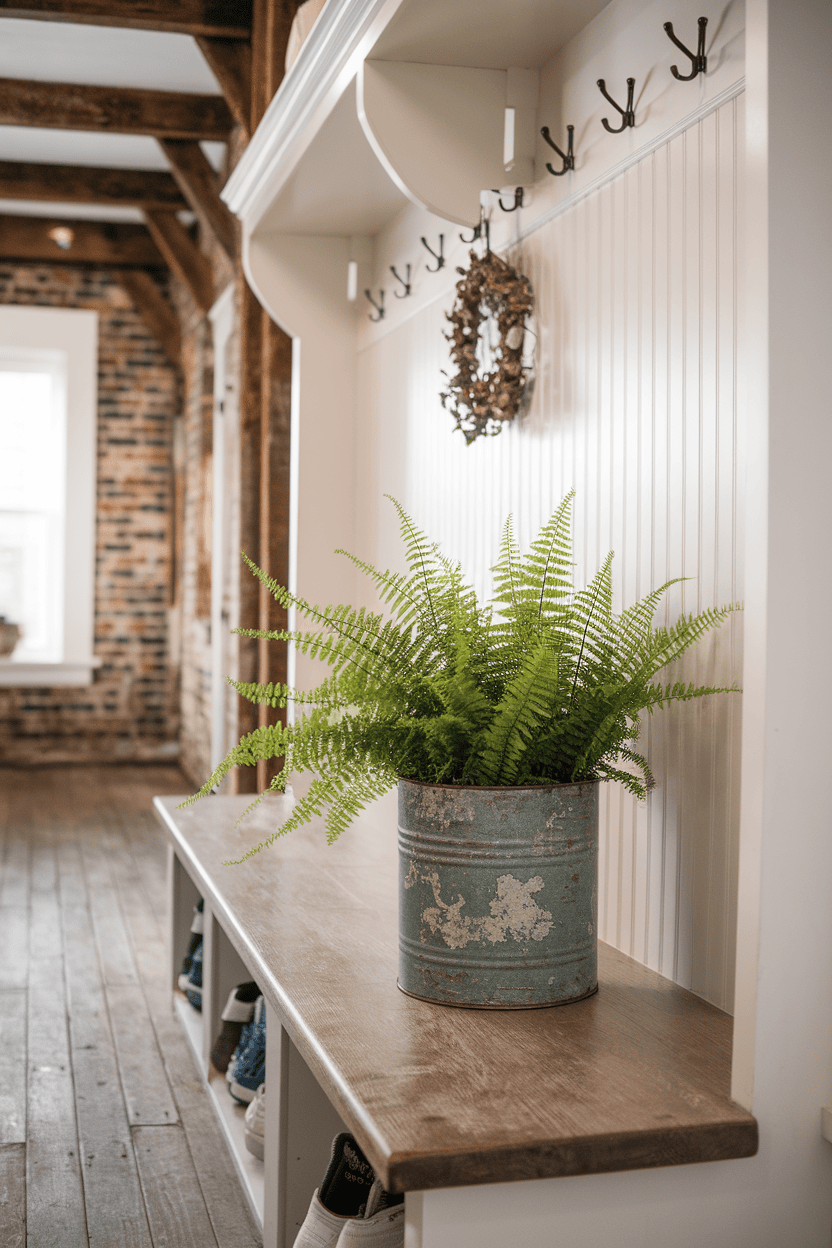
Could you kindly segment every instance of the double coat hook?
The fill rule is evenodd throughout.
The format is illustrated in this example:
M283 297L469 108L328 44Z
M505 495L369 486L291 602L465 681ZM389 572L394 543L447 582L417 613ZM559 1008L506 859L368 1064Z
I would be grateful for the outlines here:
M494 194L498 194L498 204L502 211L507 212L513 212L522 207L524 202L524 189L521 185L515 188L514 197L514 202L509 206L504 205L500 194L497 188L492 188Z
M623 119L621 125L617 127L611 126L606 118L601 119L603 126L610 133L620 133L626 128L635 126L635 115L633 107L635 79L630 76L627 80L628 92L626 108L622 108L607 92L604 78L597 80L597 84L603 96L621 115Z
M563 162L563 169L555 170L550 162L546 164L546 169L554 176L562 176L567 172L575 168L573 147L574 125L567 125L568 142L567 153L563 152L557 144L552 140L548 126L542 127L540 133L545 141L561 158Z
M444 234L439 234L439 253L434 252L427 242L424 236L421 237L421 242L434 258L437 262L436 267L432 268L426 264L427 271L432 273L437 272L445 266L444 249Z
M691 71L688 75L680 73L676 65L671 65L671 72L676 79L686 81L694 78L707 70L707 58L705 54L705 41L708 18L703 16L698 19L698 44L696 53L692 53L676 36L671 22L664 23L664 29L670 39L691 61Z
M401 277L394 266L390 266L390 270L394 277L400 282L404 289L401 295L398 291L394 291L394 295L401 299L408 297L411 293L411 265L408 263L406 267L406 279Z
M385 293L383 289L379 290L380 303L377 303L373 297L370 290L367 289L363 292L369 301L378 312L378 316L369 315L369 319L373 322L378 322L383 319L385 315L384 298Z
M461 232L459 238L464 244L469 245L484 237L486 249L486 254L490 254L490 217L485 215L484 211L481 206L480 223L472 229L472 236L467 239Z

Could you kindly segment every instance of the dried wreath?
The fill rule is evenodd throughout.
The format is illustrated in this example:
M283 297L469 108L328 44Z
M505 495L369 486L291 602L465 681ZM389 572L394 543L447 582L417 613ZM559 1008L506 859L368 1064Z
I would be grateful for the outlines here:
M440 397L444 407L452 413L468 444L481 435L497 435L504 423L512 420L519 410L526 391L530 368L523 360L526 320L533 310L533 292L529 281L487 247L482 257L471 251L468 271L458 268L463 277L456 285L457 296L452 312L445 315L452 328L445 336L451 344L451 359L455 371ZM491 345L492 368L483 367L482 328L495 323L500 340Z

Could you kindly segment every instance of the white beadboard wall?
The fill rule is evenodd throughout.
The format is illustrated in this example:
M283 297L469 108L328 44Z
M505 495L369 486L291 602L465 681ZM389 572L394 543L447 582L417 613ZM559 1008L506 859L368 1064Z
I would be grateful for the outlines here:
M395 310L397 321L363 346L359 355L358 553L385 566L401 565L397 531L384 492L393 493L486 593L505 515L513 513L521 542L526 543L568 490L575 487L576 578L582 583L613 548L617 606L625 606L671 576L690 578L666 596L666 617L742 598L742 461L737 418L738 224L742 170L743 96L737 95L524 237L509 253L535 287L538 375L527 418L468 448L437 398L448 357L442 326L453 295L448 282L408 317L403 301ZM658 785L646 804L638 804L616 786L606 786L601 802L600 937L725 1009L733 1008L741 699L736 693L679 705L648 720L643 738ZM723 686L741 678L742 616L737 614L667 676ZM389 236L411 247L385 255L385 264L410 260L425 220L404 213ZM461 258L455 236L449 274Z

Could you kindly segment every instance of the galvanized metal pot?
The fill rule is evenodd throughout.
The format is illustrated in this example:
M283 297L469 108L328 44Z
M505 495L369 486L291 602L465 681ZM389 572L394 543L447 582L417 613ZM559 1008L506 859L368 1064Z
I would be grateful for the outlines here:
M597 888L598 782L528 787L476 787L428 784L403 779L399 781L399 987L409 995L440 1003L471 1008L510 1009L551 1006L579 1000L597 991Z

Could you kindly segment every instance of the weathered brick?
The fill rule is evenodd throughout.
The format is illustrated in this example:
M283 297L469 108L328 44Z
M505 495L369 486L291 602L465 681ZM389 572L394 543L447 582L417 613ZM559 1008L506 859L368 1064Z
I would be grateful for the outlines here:
M179 728L179 674L168 650L167 613L156 609L151 625L148 613L170 601L171 541L173 526L172 467L173 426L181 400L181 380L112 273L105 269L4 263L0 268L0 303L87 308L99 312L98 411L98 473L95 624L95 652L105 660L87 689L0 689L0 759L19 763L168 758L176 755Z

